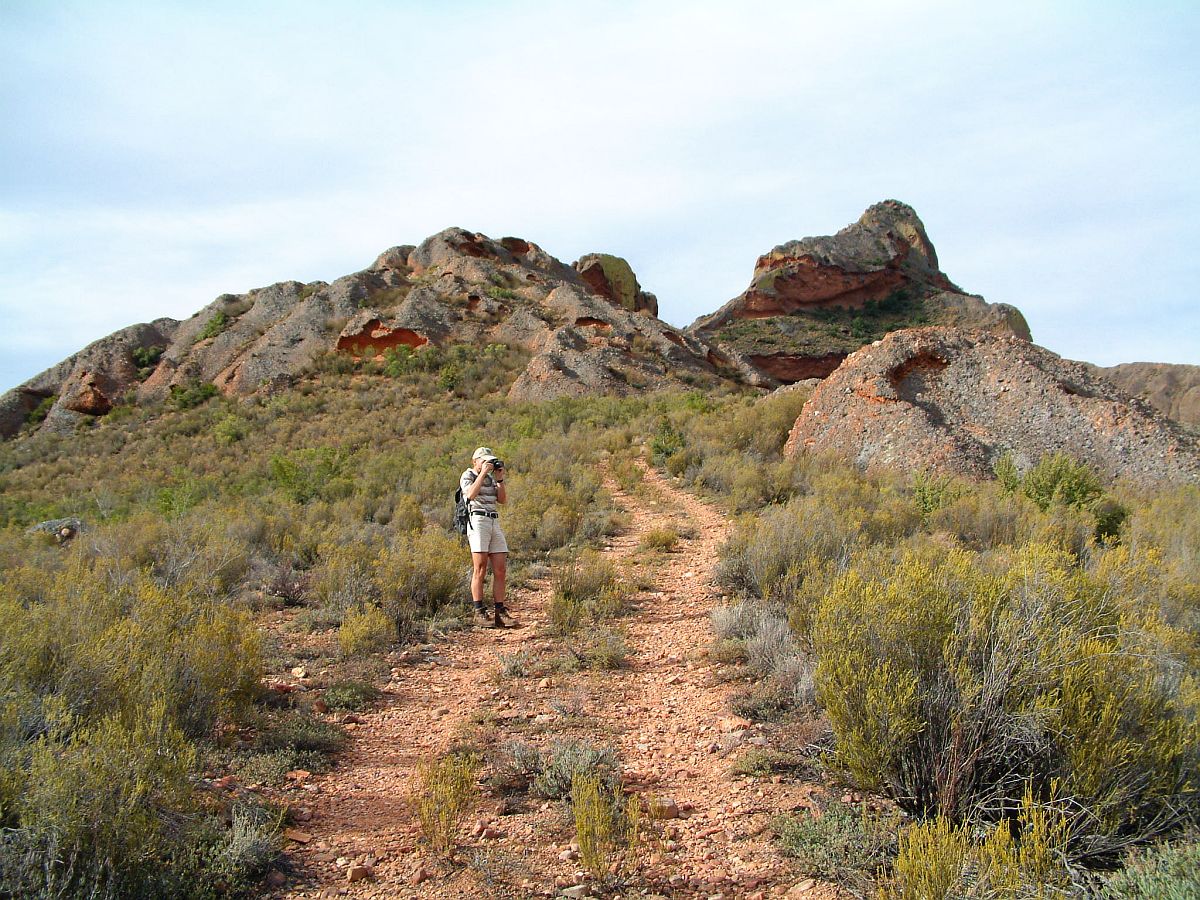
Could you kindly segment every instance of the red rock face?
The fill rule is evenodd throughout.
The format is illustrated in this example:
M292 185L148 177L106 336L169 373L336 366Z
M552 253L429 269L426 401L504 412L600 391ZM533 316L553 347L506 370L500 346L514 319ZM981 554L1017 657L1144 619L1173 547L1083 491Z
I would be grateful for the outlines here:
M789 314L799 309L815 309L833 307L852 309L862 308L867 302L884 300L909 280L894 266L872 272L849 272L835 266L825 266L808 257L775 262L769 269L780 270L773 280L773 289L769 292L753 287L745 293L743 302L733 314L733 318L758 318ZM759 260L761 266L765 258Z
M531 245L526 241L522 239L514 237L505 237L500 239L500 244L510 252L519 255L523 255L529 252Z
M749 362L758 369L765 372L783 384L792 384L799 381L814 378L824 378L832 374L846 357L846 353L832 353L817 357L781 354L769 355L753 355L748 357Z
M393 329L383 325L376 319L369 320L362 330L356 334L343 336L338 340L336 348L339 352L349 352L356 355L361 355L371 347L377 355L387 349L403 345L415 348L428 344L428 339L416 332L406 328Z
M601 265L597 262L592 262L582 268L579 272L580 277L594 293L611 303L615 302L613 292Z
M584 317L578 317L575 321L576 327L588 326L606 329L612 328L609 323L597 318L589 317Z
M68 388L60 401L64 408L84 414L97 416L104 415L111 411L113 404L110 394L112 386L112 380L94 373L82 373L76 383Z

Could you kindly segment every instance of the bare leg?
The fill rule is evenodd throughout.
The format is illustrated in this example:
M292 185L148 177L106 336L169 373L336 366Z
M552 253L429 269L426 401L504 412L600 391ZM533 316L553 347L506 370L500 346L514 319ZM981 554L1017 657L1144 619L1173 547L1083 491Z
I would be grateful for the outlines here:
M484 585L487 569L489 554L482 552L472 552L472 569L471 588L472 600L477 604L482 603L484 598Z
M506 553L491 553L490 557L493 580L493 597L496 604L502 606L505 602L506 578ZM482 580L480 586L482 592Z

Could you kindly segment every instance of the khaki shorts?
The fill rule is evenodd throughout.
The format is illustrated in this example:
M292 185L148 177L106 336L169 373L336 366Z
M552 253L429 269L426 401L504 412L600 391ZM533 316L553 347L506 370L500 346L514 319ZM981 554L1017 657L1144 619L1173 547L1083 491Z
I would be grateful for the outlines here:
M467 532L470 548L473 553L507 553L508 549L505 537L498 519L472 514L469 519L471 524Z

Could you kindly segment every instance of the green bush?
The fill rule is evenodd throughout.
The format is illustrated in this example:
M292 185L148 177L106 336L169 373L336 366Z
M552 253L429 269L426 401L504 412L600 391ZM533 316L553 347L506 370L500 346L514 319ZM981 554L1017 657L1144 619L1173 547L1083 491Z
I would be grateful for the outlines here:
M863 890L888 866L895 853L899 816L871 811L865 804L857 806L834 800L817 815L808 813L795 817L782 817L774 824L782 850L796 860L800 869L811 875Z
M1198 900L1200 896L1200 843L1188 842L1160 846L1136 852L1126 860L1124 869L1108 882L1101 894L1104 900Z
M1102 489L1098 476L1087 466L1062 453L1058 453L1044 457L1026 473L1022 481L1022 491L1044 511L1053 503L1085 508L1100 497Z
M1030 779L1043 790L1056 781L1071 808L1072 853L1082 856L1108 852L1182 822L1195 808L1190 786L1200 756L1194 707L1167 672L1176 666L1169 648L1180 639L1137 597L1112 591L1118 575L1080 571L1063 552L1034 545L985 571L965 551L908 553L890 570L875 564L852 568L834 584L815 621L812 644L818 657L817 690L837 737L837 762L861 786L886 791L909 811L966 821L985 803L993 815L1005 809L994 798L1016 796Z
M344 656L352 656L381 651L391 645L397 639L397 628L395 619L378 607L371 605L348 611L341 622L338 633L339 648Z
M293 711L270 723L257 735L256 748L262 752L292 751L331 754L340 749L345 738L344 733L337 726L300 712Z
M423 836L437 852L448 853L452 851L459 824L476 800L477 792L474 775L475 761L467 757L451 755L423 761L418 770L417 808Z
M468 596L470 567L466 551L458 539L433 527L422 532L403 535L394 547L381 551L375 562L374 575L382 608L393 622L400 637L405 638L420 633L419 621L434 615L446 607L460 607Z
M619 615L625 604L626 590L612 563L595 551L586 551L560 571L555 581L549 612L550 623L560 632L570 633L588 621L597 621Z
M336 682L322 692L322 698L330 708L359 711L381 696L380 691L372 685L364 682L350 680Z
M59 397L55 394L43 397L37 405L27 413L25 420L28 425L39 425L45 420Z
M18 895L57 896L133 896L155 880L157 862L170 846L173 822L187 806L189 790L187 775L194 759L183 735L171 725L164 705L158 703L131 720L115 714L79 728L69 716L59 718L52 729L28 748L26 780L16 801L13 831L6 834L0 856L0 890Z
M553 744L543 756L540 770L533 779L531 789L535 795L548 799L561 799L570 795L574 780L579 775L598 778L600 782L611 789L619 783L619 771L616 753L610 748L600 748L586 742L562 741Z
M195 341L198 342L215 337L226 329L232 320L228 317L225 312L218 310L207 320L196 336Z
M181 385L174 385L170 388L169 403L175 410L188 410L198 407L219 394L218 388L212 383L193 380Z

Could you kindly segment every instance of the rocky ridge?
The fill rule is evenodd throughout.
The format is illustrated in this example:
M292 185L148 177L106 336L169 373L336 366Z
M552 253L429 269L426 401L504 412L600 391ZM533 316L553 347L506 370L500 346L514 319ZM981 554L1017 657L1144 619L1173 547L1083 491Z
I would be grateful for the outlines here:
M1200 428L1200 366L1175 364L1136 362L1107 367L1093 367L1095 371L1128 394L1141 398L1168 417L1188 426Z
M836 372L818 386L790 432L786 453L831 452L867 468L899 465L987 478L1000 456L1011 452L1019 469L1027 469L1046 453L1064 452L1088 464L1108 478L1150 483L1177 478L1200 481L1200 442L1195 435L1095 374L1093 367L1068 360L1016 336L942 326L895 332L849 356Z
M569 267L527 240L509 237L497 239L451 227L415 246L396 246L382 253L369 268L327 283L286 281L242 294L224 294L183 322L168 319L132 326L94 343L0 397L0 438L15 435L40 404L53 402L44 420L47 427L68 429L86 417L106 414L120 402L159 402L189 385L211 383L225 395L246 395L287 386L329 352L376 356L401 345L415 350L426 345L502 343L523 348L533 357L511 391L514 398L538 400L597 392L617 394L689 383L715 383L722 359L701 339L658 320L655 296L642 290L627 262L608 254L590 254Z
M814 377L825 378L855 349L893 330L929 324L954 325L1012 334L1030 341L1029 327L1016 307L991 303L961 290L940 270L936 252L916 212L907 205L891 199L869 207L857 221L832 236L810 237L780 245L757 259L750 287L716 312L700 318L688 328L693 334L716 343L726 355L736 360L756 383L772 387Z

